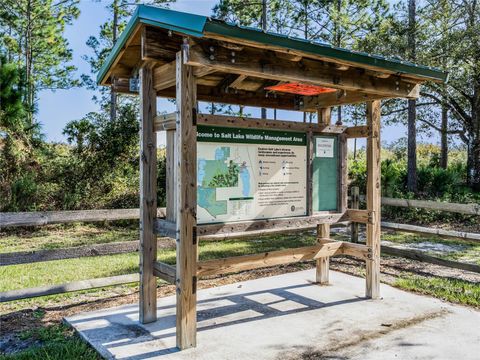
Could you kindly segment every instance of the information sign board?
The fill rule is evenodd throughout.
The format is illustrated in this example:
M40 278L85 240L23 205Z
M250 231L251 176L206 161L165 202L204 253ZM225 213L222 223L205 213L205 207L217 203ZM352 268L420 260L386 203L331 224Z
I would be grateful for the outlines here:
M226 222L307 215L306 191L307 173L307 141L304 133L206 126L199 126L197 128L197 223L205 223Z

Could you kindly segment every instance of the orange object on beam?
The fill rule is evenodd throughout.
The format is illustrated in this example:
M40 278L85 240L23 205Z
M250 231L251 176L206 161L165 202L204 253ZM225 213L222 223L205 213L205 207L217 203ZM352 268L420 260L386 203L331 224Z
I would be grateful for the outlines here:
M325 87L313 85L297 83L283 83L285 84L280 84L267 87L264 89L266 90L282 92L295 94L309 96L318 95L324 93L336 92L336 89Z

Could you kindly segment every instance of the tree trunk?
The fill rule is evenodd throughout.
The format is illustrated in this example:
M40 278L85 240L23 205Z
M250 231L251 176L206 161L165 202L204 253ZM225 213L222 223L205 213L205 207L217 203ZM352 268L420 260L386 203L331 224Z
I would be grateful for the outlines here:
M416 100L408 100L408 160L407 168L408 172L407 177L407 190L411 192L416 192L417 190L416 152ZM410 53L410 60L415 62L416 54L415 44L416 18L416 0L409 0L408 7L409 18L408 41L408 46Z
M440 163L440 167L444 169L447 169L448 163L448 139L447 135L448 129L448 108L445 103L443 105L442 103L441 125L441 146Z
M118 17L118 0L115 0L113 4L113 16L112 39L112 47L114 46L117 40ZM117 106L117 95L115 91L114 92L113 87L112 87L110 91L110 120L113 122L117 121L116 120Z

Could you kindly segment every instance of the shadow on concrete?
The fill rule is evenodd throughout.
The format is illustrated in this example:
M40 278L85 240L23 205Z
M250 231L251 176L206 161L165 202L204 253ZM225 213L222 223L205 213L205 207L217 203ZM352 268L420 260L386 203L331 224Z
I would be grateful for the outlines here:
M229 293L197 302L197 324L199 332L248 322L259 321L270 318L289 315L327 307L338 306L366 300L366 297L355 297L339 301L323 302L313 299L298 293L308 288L319 287L315 284L300 284L284 287L257 291L246 293ZM153 342L157 344L155 350L137 355L121 358L132 360L151 358L169 354L178 351L177 347L161 346L163 340L169 338L175 339L176 331L175 305L158 306L158 320L154 323L142 325L138 321L138 307L133 305L126 308L113 309L109 312L102 315L97 314L91 317L85 316L75 320L68 321L72 326L90 323L89 329L82 329L80 334L92 344L92 339L103 347L108 353L102 355L111 357L117 348Z

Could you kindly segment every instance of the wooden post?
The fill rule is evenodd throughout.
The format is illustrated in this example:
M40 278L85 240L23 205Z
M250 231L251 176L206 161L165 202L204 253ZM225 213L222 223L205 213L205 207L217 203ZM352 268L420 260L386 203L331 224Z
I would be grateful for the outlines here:
M329 257L322 257L316 260L316 282L320 284L329 284ZM331 125L331 108L320 108L317 113L318 119L318 125ZM317 239L326 238L330 238L330 224L318 224L317 227Z
M187 52L185 48L176 55L176 105L177 109L176 128L175 159L177 170L177 176L176 239L177 243L176 270L176 284L177 288L176 307L176 342L178 348L184 349L196 346L196 293L197 247L196 224L197 190L196 161L197 151L196 138L197 134L195 121L196 113L196 87L192 68L184 64Z
M359 187L355 186L351 188L351 209L359 209ZM359 224L355 222L351 222L351 242L355 243L359 243L358 242Z
M175 151L175 130L167 130L166 133L166 220L173 222L175 222L176 218L176 170L175 161L174 157Z
M316 268L316 282L323 285L329 284L329 257L322 257L317 259ZM318 224L317 227L317 237L320 243L320 239L329 238L330 236L330 224Z
M157 215L157 185L157 174L156 170L157 164L157 139L153 121L156 114L156 93L153 87L153 77L152 64L146 63L141 68L139 72L140 78L140 99L141 103L140 110L141 121L140 138L140 272L139 319L141 323L148 323L156 321L157 317L156 310L156 278L153 273L153 265L156 260L157 254L157 238L154 229L155 219Z
M367 211L372 212L372 223L366 226L367 237L366 241L367 245L372 247L372 259L367 261L366 266L366 296L373 299L380 298L380 238L381 234L380 229L381 191L380 162L380 152L381 148L380 139L380 113L381 111L380 100L367 102L367 124L369 131L369 135L367 139Z

